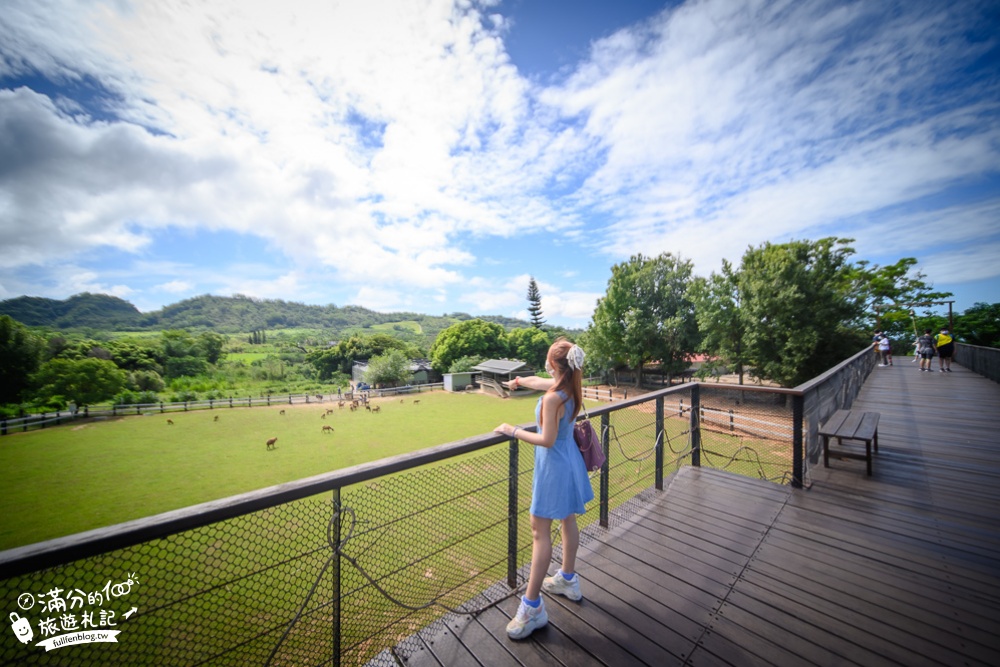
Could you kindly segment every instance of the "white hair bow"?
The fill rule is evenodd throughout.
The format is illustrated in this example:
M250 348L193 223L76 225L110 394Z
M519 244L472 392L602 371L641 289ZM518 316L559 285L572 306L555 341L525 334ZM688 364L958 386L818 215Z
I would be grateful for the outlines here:
M579 346L574 344L569 350L567 354L567 362L571 370L581 370L583 367L585 357L585 353Z

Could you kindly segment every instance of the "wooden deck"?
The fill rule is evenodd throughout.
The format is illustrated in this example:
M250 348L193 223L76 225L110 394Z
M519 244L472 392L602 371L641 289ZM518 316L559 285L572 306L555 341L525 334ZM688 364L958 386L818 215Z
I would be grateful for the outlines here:
M864 462L831 457L830 468L812 464L809 490L795 490L707 469L686 468L629 524L597 534L581 550L579 567L585 598L580 604L546 596L550 624L523 642L507 640L504 629L518 602L512 598L473 619L457 617L420 634L421 647L401 653L405 665L795 665L1000 665L1000 386L957 366L952 373L921 373L904 356L892 367L874 369L854 407L881 412L880 451L875 457L873 478L865 477Z

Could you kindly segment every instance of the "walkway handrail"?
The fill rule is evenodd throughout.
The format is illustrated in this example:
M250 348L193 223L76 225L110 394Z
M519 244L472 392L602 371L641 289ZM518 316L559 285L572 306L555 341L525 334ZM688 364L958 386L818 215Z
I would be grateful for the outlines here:
M963 343L956 343L954 361L960 365L988 378L1000 384L1000 349L996 348L971 345Z
M44 593L50 588L99 589L107 580L135 570L155 601L125 624L126 635L115 649L124 662L153 653L158 664L185 664L249 658L255 661L279 648L289 656L305 650L311 663L330 661L337 665L360 659L409 626L434 620L426 603L401 610L385 591L391 587L395 598L447 599L449 605L460 606L505 582L507 592L524 582L531 543L527 522L533 449L500 435L490 433L203 504L0 553L0 599L17 599L21 592ZM665 480L683 465L707 465L801 486L805 477L810 423L854 397L855 383L872 369L873 356L867 349L814 381L793 389L698 383L683 384L589 409L589 418L601 434L607 462L592 479L598 507L580 518L581 530L604 528L641 507L647 493L665 489ZM0 646L0 664L17 664L26 648ZM248 608L243 614L228 609L230 588ZM163 644L164 628L187 640ZM213 626L211 635L197 634L199 625ZM323 600L310 600L315 590L323 590ZM227 605L223 628L219 605ZM317 621L329 632L317 635Z

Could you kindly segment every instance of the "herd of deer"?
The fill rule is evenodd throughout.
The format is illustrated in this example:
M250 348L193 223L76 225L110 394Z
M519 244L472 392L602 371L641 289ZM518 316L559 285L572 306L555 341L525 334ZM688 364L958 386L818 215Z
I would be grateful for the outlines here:
M371 413L380 413L381 409L381 405L371 405L367 397L363 397L350 401L349 408L352 412L358 409L362 406ZM266 450L276 449L277 436L266 440ZM333 434L335 430L331 425L323 425L320 432ZM331 408L326 410L321 414L321 418L324 419L335 411ZM341 410L348 405L348 401L340 400L337 405ZM285 409L281 409L278 414L281 416L287 415ZM174 421L169 418L166 421L167 425L174 425ZM213 422L219 422L219 415L214 415ZM419 404L421 399L415 399L412 404ZM401 404L405 403L405 399L400 399Z

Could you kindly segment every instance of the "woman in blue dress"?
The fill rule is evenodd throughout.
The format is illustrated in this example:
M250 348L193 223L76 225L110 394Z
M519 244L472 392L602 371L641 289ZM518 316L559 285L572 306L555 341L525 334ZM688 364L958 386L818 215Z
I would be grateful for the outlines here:
M582 598L575 562L579 543L579 532L575 515L585 512L585 504L593 499L594 495L582 456L573 438L573 426L582 404L582 373L584 354L582 348L561 337L549 348L545 367L551 378L532 377L514 378L507 386L513 390L521 386L545 392L536 406L537 432L526 432L505 422L494 430L535 446L535 459L530 513L533 539L531 564L528 585L516 615L507 626L508 635L516 640L526 637L536 629L545 626L548 619L540 592L563 595L575 601ZM552 553L551 526L553 520L560 520L563 546L562 567L552 577L546 577Z

